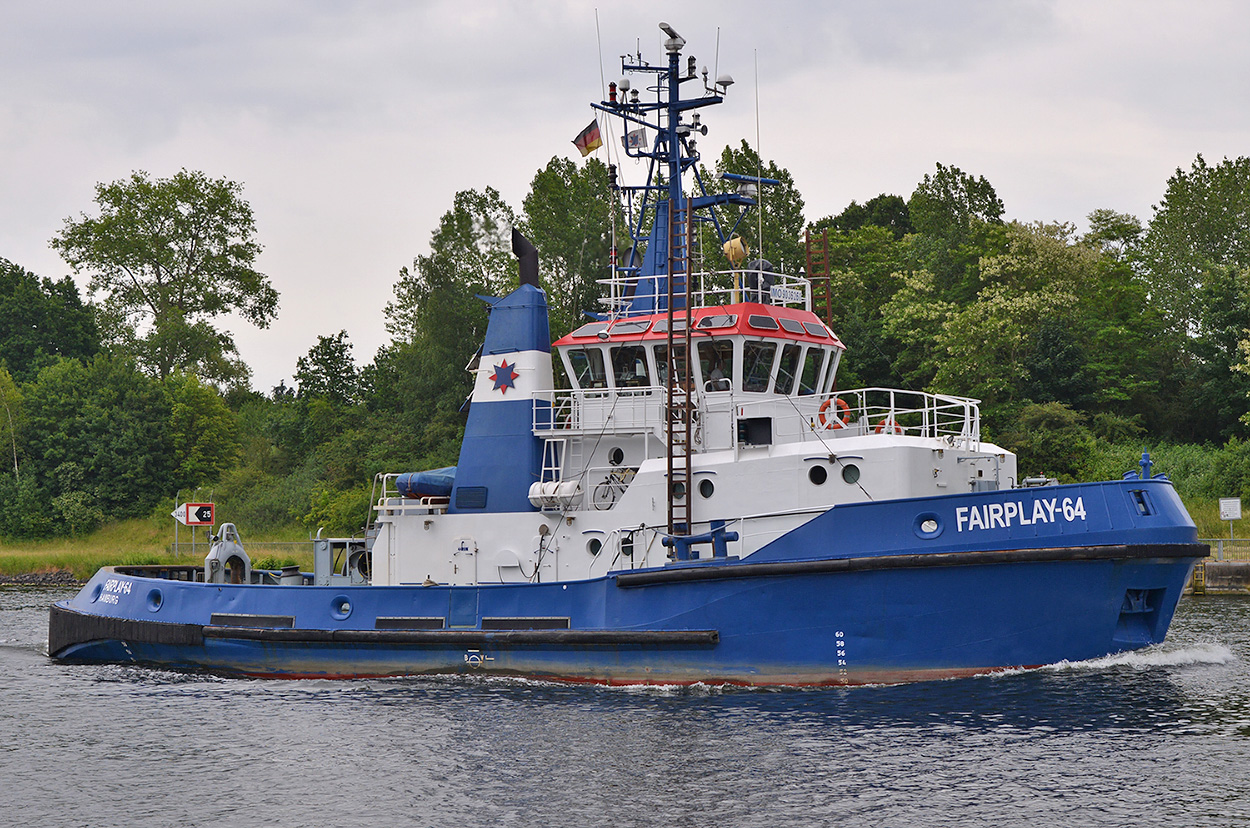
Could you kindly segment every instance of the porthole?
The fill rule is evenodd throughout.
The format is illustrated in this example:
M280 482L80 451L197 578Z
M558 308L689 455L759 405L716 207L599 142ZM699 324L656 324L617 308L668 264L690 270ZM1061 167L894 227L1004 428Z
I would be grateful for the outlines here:
M711 479L705 479L699 482L699 492L704 499L711 498L715 490L715 485Z
M598 538L591 538L587 545L587 551L593 556L597 556L602 548L602 541Z
M842 479L848 484L856 484L860 478L860 470L858 466L854 464L846 464L842 470Z
M684 482L680 481L676 481L672 485L671 489L673 497L676 499L684 498L686 493L686 486Z
M620 547L622 555L631 559L634 551L634 539L632 534L627 534L622 537Z
M930 539L935 538L941 535L943 531L943 523L940 517L935 513L930 512L917 515L913 522L913 530L916 535L923 539Z
M811 483L815 485L823 485L827 480L828 476L827 469L822 465L812 465L809 469L808 476Z

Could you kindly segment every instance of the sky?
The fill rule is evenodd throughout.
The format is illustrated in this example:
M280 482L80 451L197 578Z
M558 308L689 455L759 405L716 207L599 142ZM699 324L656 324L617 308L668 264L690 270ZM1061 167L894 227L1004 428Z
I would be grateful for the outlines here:
M457 191L495 187L518 212L534 174L554 157L581 159L571 141L589 121L606 82L620 77L620 55L639 52L653 64L664 61L660 20L677 29L701 67L735 77L724 106L702 111L709 133L698 142L706 160L745 138L793 176L811 221L887 192L907 197L938 162L990 180L1012 220L1083 223L1091 211L1105 207L1149 220L1170 176L1202 154L1209 163L1250 153L1250 5L1234 0L925 0L796 2L736 0L620 3L380 0L5 0L0 12L0 256L46 278L74 275L48 244L67 219L94 214L94 187L141 170L164 179L184 168L242 183L264 249L256 264L282 296L278 317L266 330L229 316L218 321L232 333L260 391L291 380L297 360L323 336L346 330L361 364L389 340L383 313L401 269L429 250L429 238ZM622 176L639 174L627 160Z

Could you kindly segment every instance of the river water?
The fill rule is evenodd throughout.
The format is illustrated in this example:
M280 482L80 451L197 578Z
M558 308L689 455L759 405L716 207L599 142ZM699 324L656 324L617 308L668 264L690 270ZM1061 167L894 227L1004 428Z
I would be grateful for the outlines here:
M1250 822L1250 597L1184 598L1166 644L1142 653L1005 675L899 686L810 690L612 689L505 680L399 679L332 682L229 679L132 667L59 665L46 658L47 605L70 594L66 590L0 588L0 825L113 826L614 826L1016 826L1241 825Z

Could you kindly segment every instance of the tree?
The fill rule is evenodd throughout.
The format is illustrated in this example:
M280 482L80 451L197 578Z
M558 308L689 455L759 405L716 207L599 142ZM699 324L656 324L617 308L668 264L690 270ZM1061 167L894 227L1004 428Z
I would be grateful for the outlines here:
M103 309L109 316L117 343L132 351L148 371L161 379L181 370L221 384L244 384L250 371L239 359L232 336L212 326L213 319L233 311L263 329L276 314L278 295L265 276L252 267L262 247L256 242L252 208L241 197L242 186L224 178L211 181L204 173L183 170L169 179L153 179L139 170L128 179L96 186L97 218L66 219L63 230L50 243L77 272L91 275L90 292L105 294Z
M981 256L999 251L1001 240L994 232L1001 227L1004 207L991 184L983 177L974 177L955 167L938 163L934 175L926 175L908 201L908 215L915 232L909 239L914 266L932 272L941 293L961 302L970 301L980 289L978 266Z
M861 205L853 200L839 215L822 219L814 223L813 230L819 230L828 227L849 233L867 226L873 226L889 230L896 241L914 231L908 210L907 202L899 196L882 193Z
M395 288L396 299L386 305L387 327L394 338L362 373L362 382L369 390L369 408L384 412L403 425L413 459L432 456L453 462L464 422L459 412L472 387L472 376L463 369L483 343L487 319L486 304L474 295L502 296L518 286L516 260L511 251L511 229L518 223L515 215L496 190L489 188L482 192L464 191L456 194L452 208L444 214L430 241L430 253L416 258L411 268L403 268Z
M1185 372L1184 397L1204 412L1204 418L1194 418L1192 439L1213 440L1228 438L1238 426L1250 388L1250 377L1236 369L1242 358L1240 342L1250 340L1250 158L1241 157L1212 166L1199 154L1189 171L1177 169L1153 215L1137 253L1139 266L1164 314L1171 334L1182 354L1177 367Z
M9 371L0 365L0 452L6 455L11 454L13 473L15 478L20 476L17 442L17 427L21 417L22 395ZM0 468L7 464L7 457L6 463L0 464Z
M802 240L806 222L803 215L804 201L790 172L773 161L763 164L757 151L743 139L738 148L726 146L716 164L715 172L777 180L779 185L761 185L756 207L750 208L725 208L720 217L723 227L741 237L751 251L751 258L761 257L767 259L780 272L796 274L806 263ZM703 250L717 269L727 266L719 244L713 244L709 237L702 240ZM737 186L733 181L724 181L729 190ZM705 170L699 173L705 182L710 178Z
M100 337L92 309L84 304L73 281L68 276L57 282L42 278L0 257L0 360L19 382L33 380L39 368L59 357L88 359L100 350Z
M310 349L306 356L298 358L295 376L301 398L323 398L337 405L351 405L358 401L360 390L360 373L352 356L352 346L344 329L333 336L319 336L317 344Z
M561 335L582 323L584 312L598 310L603 288L596 281L610 276L611 211L618 208L610 190L607 167L593 158L580 168L570 160L553 157L546 167L535 175L523 204L526 235L538 250L540 270L550 306L550 327L553 334ZM618 214L618 231L623 237L627 232L623 217Z
M908 214L916 232L942 239L954 246L966 241L975 223L1001 223L1004 207L991 184L982 176L975 178L956 167L938 163L934 175L926 174L908 202Z
M27 392L23 408L24 480L28 468L48 503L57 498L77 516L89 514L95 509L111 519L145 515L160 498L174 488L175 456L169 435L170 403L160 382L141 373L130 360L100 355L87 364L67 359L44 368Z

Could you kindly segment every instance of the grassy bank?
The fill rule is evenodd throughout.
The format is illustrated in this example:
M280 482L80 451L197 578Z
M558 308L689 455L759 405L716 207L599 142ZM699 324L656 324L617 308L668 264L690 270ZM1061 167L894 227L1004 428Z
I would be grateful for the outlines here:
M176 555L174 549L174 530L169 520L136 519L110 524L89 535L75 538L56 538L38 541L0 542L0 576L68 570L79 580L86 580L102 566L171 563L201 563L209 548L206 534L197 530L194 556L189 545L190 530L179 527L180 548ZM311 546L295 543L308 540L307 532L296 526L260 537L243 536L244 547L257 565L275 565L290 562L312 570Z

